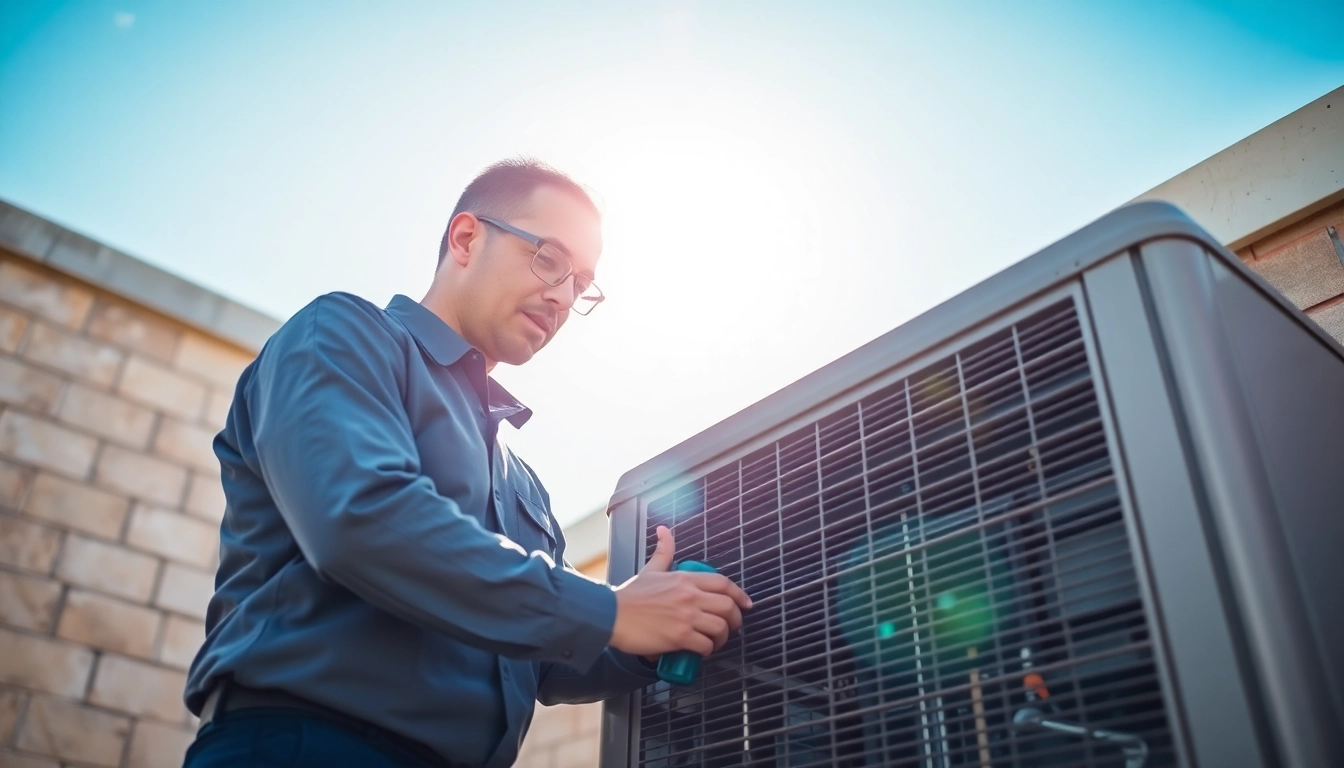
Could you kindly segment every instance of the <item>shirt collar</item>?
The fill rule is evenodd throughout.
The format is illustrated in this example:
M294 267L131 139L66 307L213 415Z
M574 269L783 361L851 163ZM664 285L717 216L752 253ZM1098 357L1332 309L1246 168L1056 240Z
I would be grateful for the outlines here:
M426 307L407 296L399 294L394 296L385 310L402 322L417 342L438 365L446 367L462 361L465 356L475 351L472 346L438 316ZM516 428L520 428L532 417L532 411L521 403L493 378L485 376L491 416L508 420ZM468 367L472 373L484 376L484 358L476 352L474 365Z

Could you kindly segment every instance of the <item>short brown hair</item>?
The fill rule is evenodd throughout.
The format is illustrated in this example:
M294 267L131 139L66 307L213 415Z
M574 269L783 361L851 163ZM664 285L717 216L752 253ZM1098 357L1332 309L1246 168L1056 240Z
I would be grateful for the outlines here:
M516 215L534 190L542 186L553 186L574 195L585 202L597 212L597 207L586 190L567 175L539 161L529 158L501 160L489 166L470 182L458 200L441 239L438 261L440 266L448 250L451 221L462 212L504 220Z

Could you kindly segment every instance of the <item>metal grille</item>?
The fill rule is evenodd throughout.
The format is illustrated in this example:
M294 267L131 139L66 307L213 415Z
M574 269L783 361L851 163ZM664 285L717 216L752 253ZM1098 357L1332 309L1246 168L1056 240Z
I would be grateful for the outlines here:
M648 768L680 766L1126 766L1168 766L1175 761L1126 531L1078 318L1071 300L1057 304L648 504L645 554L651 554L659 523L675 532L678 558L705 560L746 588L756 604L740 634L705 663L695 685L650 685L639 697L638 765Z

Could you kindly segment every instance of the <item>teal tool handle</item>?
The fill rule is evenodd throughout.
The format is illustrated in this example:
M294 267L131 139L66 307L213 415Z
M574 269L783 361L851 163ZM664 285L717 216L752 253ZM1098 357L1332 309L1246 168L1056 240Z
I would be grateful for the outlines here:
M702 658L698 653L691 651L677 651L660 656L657 668L657 674L660 679L669 683L683 686L692 684L698 676ZM706 564L696 561L684 561L675 565L674 570L713 573L717 573L716 569Z

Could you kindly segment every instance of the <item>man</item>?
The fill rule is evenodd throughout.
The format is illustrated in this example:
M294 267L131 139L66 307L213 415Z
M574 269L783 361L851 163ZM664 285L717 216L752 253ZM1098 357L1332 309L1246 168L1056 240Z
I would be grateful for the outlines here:
M657 655L679 649L708 654L722 646L752 603L736 585L719 575L670 572L674 542L662 528L655 554L638 576L617 588L587 579L563 565L564 539L537 475L496 438L501 420L521 428L531 413L488 376L496 363L523 364L551 340L573 312L585 315L604 299L593 278L602 246L599 213L585 192L568 178L539 164L519 161L493 165L465 189L443 237L435 279L420 303L399 295L384 310L346 293L322 296L285 323L241 376L225 427L215 440L227 503L221 530L221 561L207 618L207 637L190 670L185 702L203 723L186 759L187 766L509 766L516 756L535 702L592 702L648 685Z

